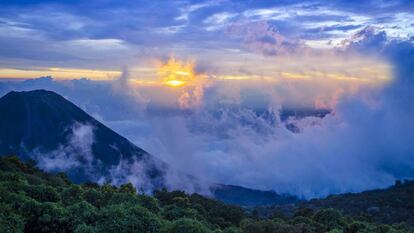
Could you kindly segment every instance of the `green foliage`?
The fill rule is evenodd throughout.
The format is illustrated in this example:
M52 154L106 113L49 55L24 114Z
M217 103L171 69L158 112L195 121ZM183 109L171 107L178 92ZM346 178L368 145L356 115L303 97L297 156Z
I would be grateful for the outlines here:
M54 187L41 184L42 185L30 185L26 186L25 193L26 191L26 195L38 201L43 202L58 202L60 198L58 193Z
M153 213L158 213L160 210L159 204L157 199L154 198L149 196L143 195L139 195L138 197L140 205L144 207Z
M103 206L105 201L105 197L103 193L94 188L84 188L85 192L84 190L83 196L84 200L96 207L98 207L98 208Z
M139 203L140 203L138 198L137 195L134 194L121 192L122 193L117 192L115 193L113 193L111 197L109 199L106 204L108 205L112 205L119 204L127 203L131 205L139 205Z
M345 224L345 223L341 214L338 210L332 209L324 209L319 211L313 216L313 220L325 226L326 227L328 231L336 229L342 229L342 228Z
M166 225L161 231L163 233L211 233L212 231L202 223L193 219L183 218L175 221Z
M120 186L119 191L124 193L135 194L136 194L136 190L134 186L130 183L126 183L128 184L124 184Z
M80 202L82 199L83 191L81 187L81 186L76 185L72 185L68 187L63 189L63 190L61 193L61 199L63 204L65 205L69 205L73 203Z
M71 232L71 227L70 220L68 217L68 212L63 206L58 203L44 202L46 203L40 203L36 201L28 201L22 208L22 212L26 215L25 228L24 232L54 232L58 233Z
M103 208L100 212L98 217L97 226L100 232L123 232L127 233L140 232L146 232L151 233L159 231L160 225L159 219L153 214L146 209L142 207L138 206L133 206L126 204L121 204L119 205L110 205Z
M76 225L79 224L87 223L88 224L92 224L96 222L98 218L98 209L92 205L85 201L82 201L75 204L71 205L67 207L68 213L72 222Z
M331 195L323 199L315 199L301 204L302 207L309 207L313 209L321 209L332 208L341 210L342 214L347 215L362 221L369 221L388 224L397 224L404 221L410 225L414 225L414 181L404 180L406 181L399 181L393 186L386 189L366 191L361 193L351 193L336 195Z
M229 227L227 228L226 228L221 232L226 233L242 233L241 229L236 227Z
M342 231L338 229L333 229L327 232L328 233L342 233Z
M176 205L167 205L162 209L161 214L162 217L167 220L176 220L180 218L193 218L193 219L197 218L197 216L198 212L195 210L187 208L182 208Z
M169 192L165 190L156 191L153 197L137 194L134 186L130 183L118 187L108 184L99 185L94 183L87 183L80 185L71 183L63 173L53 174L45 173L35 167L33 162L25 164L21 162L15 157L2 157L0 161L0 233L7 232L55 232L64 233L68 232L85 233L118 232L209 233L336 233L340 232L349 233L399 233L414 232L410 224L401 223L392 225L378 224L369 221L373 216L365 214L360 217L350 217L335 209L323 208L316 211L310 208L300 208L290 217L286 217L282 214L273 214L271 218L262 218L258 210L253 214L248 214L239 207L229 205L195 194L189 195L181 191L175 191ZM369 214L376 214L389 207L377 203L369 208ZM402 195L405 199L414 194L414 189ZM393 189L405 190L405 183L401 183ZM401 202L394 195L392 204L398 206ZM413 204L406 203L409 207Z
M303 217L308 217L308 218L313 216L314 212L312 209L308 208L300 208L302 209L298 209L294 214L294 217L302 216Z
M81 224L76 226L74 230L74 233L97 233L98 231L96 227L84 224L84 223Z
M241 225L243 232L248 233L281 233L302 232L298 226L292 225L287 223L282 220L259 220L259 221L249 219L251 220L244 220Z
M12 208L11 208L4 203L0 203L0 233L8 233L19 232L23 232L24 226L24 222L22 217L14 213Z

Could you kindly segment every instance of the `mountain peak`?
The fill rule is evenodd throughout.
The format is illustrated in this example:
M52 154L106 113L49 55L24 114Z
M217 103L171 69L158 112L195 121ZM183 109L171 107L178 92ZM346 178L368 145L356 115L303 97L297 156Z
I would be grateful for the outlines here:
M77 106L57 93L46 90L34 90L32 91L13 91L0 98L0 140L0 156L4 155L17 154L24 160L33 159L51 163L51 168L58 165L68 170L69 176L76 181L85 181L93 179L84 171L88 164L93 162L93 177L98 178L103 177L113 168L126 161L132 162L152 158L147 152L133 144L95 119ZM162 172L154 165L147 170L153 177L158 176Z
M11 91L7 94L4 96L13 95L51 95L60 96L60 95L52 91L51 91L44 89L35 89L37 90L23 91Z
M3 101L5 99L24 98L29 98L33 99L40 98L64 98L58 94L52 91L47 90L43 89L36 89L38 90L24 91L11 91L2 97Z

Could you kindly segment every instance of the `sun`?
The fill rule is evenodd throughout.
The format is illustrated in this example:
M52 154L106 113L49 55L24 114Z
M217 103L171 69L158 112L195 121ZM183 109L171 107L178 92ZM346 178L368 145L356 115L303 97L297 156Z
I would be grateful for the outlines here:
M171 58L165 63L161 64L158 68L158 74L160 77L160 81L161 83L170 87L179 87L188 85L192 85L196 79L194 69L194 63L190 62L185 62L177 60L175 58Z
M164 81L163 83L167 85L173 87L177 87L182 86L186 83L184 81L180 80L173 79L173 80Z

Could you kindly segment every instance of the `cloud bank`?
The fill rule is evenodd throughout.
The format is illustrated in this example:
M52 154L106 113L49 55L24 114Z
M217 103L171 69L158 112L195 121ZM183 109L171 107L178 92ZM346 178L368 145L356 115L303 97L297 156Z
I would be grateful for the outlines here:
M283 115L284 111L291 106L285 99L289 92L282 92L288 83L276 87L264 83L255 85L239 86L218 81L203 88L201 103L191 108L168 107L147 96L155 90L142 88L138 89L121 80L110 82L101 82L88 80L58 81L48 78L20 82L1 83L0 90L3 94L12 89L21 90L44 88L56 91L69 99L128 139L181 172L211 182L241 185L252 188L268 189L295 194L308 198L343 192L357 191L388 186L397 179L414 178L414 106L411 102L414 96L414 46L412 41L388 38L385 32L365 28L350 39L336 52L345 56L349 54L363 54L380 58L389 62L393 69L393 79L381 88L360 88L339 97L330 106L330 113L323 117L314 112L316 95L309 105L293 108L294 114ZM121 163L111 170L116 182L126 179L143 183L134 179L141 174L142 166L134 163ZM171 175L170 186L192 190L180 181L181 177ZM74 133L79 136L90 134ZM324 89L317 89L321 95ZM291 95L301 95L300 91Z

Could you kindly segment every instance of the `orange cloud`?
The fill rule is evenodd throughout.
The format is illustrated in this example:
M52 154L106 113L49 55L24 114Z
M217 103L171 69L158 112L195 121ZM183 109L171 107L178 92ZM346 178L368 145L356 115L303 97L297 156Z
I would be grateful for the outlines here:
M72 79L83 78L83 77L95 80L113 80L117 78L121 75L121 71L105 70L81 69L65 68L53 67L48 68L30 69L20 69L4 68L0 68L0 78L19 78L24 79L37 78L43 76L51 76L57 79Z

